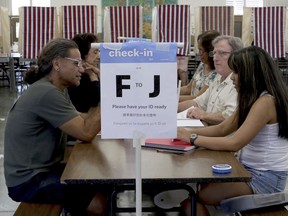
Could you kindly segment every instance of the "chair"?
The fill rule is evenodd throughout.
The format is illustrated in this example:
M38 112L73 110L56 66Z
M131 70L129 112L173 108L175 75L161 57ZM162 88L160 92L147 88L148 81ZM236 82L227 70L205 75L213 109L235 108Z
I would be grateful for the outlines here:
M6 87L7 85L7 88L10 84L9 77L4 65L0 64L0 87L3 87L1 86Z
M61 36L64 38L70 39L74 37L76 34L83 33L92 33L96 35L97 35L97 6L95 5L68 5L66 6L61 6L60 15L59 14Z
M118 37L133 38L142 38L143 34L142 12L143 8L142 6L113 6L111 7L105 7L104 12L104 42L120 42L121 39Z
M286 192L278 192L280 193L264 194L259 194L245 195L228 199L224 200L220 203L220 207L225 213L229 214L246 211L254 209L260 209L265 207L269 207L282 205L283 206L288 203L288 193Z

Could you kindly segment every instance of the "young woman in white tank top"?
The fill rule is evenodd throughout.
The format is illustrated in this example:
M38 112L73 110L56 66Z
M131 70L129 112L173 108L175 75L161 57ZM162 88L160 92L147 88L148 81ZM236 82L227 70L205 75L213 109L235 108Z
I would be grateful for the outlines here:
M231 78L235 87L238 92L238 109L234 114L219 125L212 126L201 129L194 129L189 131L182 128L178 128L178 138L189 141L191 134L197 137L192 144L196 146L202 147L214 150L220 150L236 152L241 150L240 161L251 174L253 179L248 183L212 183L200 188L198 195L197 216L210 215L205 206L205 204L218 206L223 199L256 193L271 193L283 191L285 188L288 171L288 98L287 93L288 89L280 76L277 66L274 61L268 53L259 47L247 47L231 54L228 63L233 73ZM182 205L186 215L190 215L190 200L185 200Z

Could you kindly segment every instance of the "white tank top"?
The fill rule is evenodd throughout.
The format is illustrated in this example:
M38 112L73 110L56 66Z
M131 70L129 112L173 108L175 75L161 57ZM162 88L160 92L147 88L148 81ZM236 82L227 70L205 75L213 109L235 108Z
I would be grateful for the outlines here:
M288 171L288 140L278 136L279 127L278 122L274 124L266 124L252 141L242 149L240 156L240 162L245 165L249 167L254 168L258 170L263 170L284 171Z

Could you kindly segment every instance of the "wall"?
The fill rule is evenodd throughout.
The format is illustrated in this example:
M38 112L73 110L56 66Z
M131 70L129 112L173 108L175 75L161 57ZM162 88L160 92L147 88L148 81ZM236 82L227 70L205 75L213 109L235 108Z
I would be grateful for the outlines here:
M263 3L264 6L288 6L288 1L286 0L264 0Z

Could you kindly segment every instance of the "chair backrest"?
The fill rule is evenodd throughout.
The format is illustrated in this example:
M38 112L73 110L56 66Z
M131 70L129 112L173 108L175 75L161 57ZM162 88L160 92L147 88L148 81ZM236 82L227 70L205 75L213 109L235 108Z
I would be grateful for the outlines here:
M104 42L120 42L119 37L132 38L142 38L143 34L143 30L142 11L143 10L142 6L112 6L110 7L105 7L104 14Z
M56 7L21 7L19 11L19 33L20 31L19 38L19 51L22 55L23 58L30 59L36 59L40 53L40 51L45 44L50 40L56 37L58 28L57 23L57 14Z
M97 33L97 6L93 5L68 5L66 6L61 6L60 15L60 31L62 35L63 38L69 39L73 38L76 34L83 33L92 33L96 35Z
M279 205L283 204L283 205L288 203L288 193L286 192L278 192L280 193L263 194L259 194L245 195L228 199L224 200L220 203L220 208L226 213L233 213L240 212L248 210L256 209L270 206Z
M154 26L152 29L152 35L154 35L153 40L156 42L180 42L184 43L184 48L178 48L177 54L183 56L187 56L190 51L191 37L190 32L190 5L184 5L168 4L166 5L159 5L155 7L153 11L152 22L152 26Z

